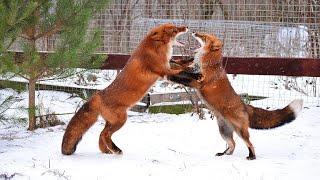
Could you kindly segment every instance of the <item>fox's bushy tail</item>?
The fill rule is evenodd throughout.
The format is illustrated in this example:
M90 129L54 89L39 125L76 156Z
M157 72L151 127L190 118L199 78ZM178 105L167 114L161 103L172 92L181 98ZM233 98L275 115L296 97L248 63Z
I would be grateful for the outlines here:
M289 105L282 109L274 110L270 111L259 108L254 107L250 105L246 105L247 110L249 115L250 127L250 128L257 129L266 129L275 128L291 122L296 119L297 115L301 111L303 103L303 100L299 99L295 99L297 100L292 101Z
M65 131L65 133L63 137L61 149L62 154L66 155L70 155L74 153L76 149L77 145L81 139L83 135L97 120L99 113L99 111L96 104L98 103L98 95L96 94L80 108L72 118L69 123Z

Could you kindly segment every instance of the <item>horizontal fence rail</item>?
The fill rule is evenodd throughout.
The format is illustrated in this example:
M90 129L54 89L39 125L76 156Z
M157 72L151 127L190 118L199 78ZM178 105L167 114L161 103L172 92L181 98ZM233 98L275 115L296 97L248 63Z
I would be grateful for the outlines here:
M316 77L320 77L320 59L314 58L297 58L275 57L223 57L223 63L226 70L228 74L236 74L259 75L271 75L294 76L301 76ZM100 69L113 70L121 70L125 65L131 56L127 54L108 54L106 59L102 65ZM15 59L20 59L23 54L22 52L16 52ZM46 57L49 52L41 52L41 57ZM174 56L173 59L181 59L181 56Z
M282 58L250 57L224 57L223 60L227 73L232 74L237 74L260 75L272 75L295 76L301 76L320 77L320 59L306 58ZM120 54L109 54L105 62L102 66L102 69L116 69L118 70L123 68L130 57L130 55ZM179 59L179 56L175 56L174 58Z

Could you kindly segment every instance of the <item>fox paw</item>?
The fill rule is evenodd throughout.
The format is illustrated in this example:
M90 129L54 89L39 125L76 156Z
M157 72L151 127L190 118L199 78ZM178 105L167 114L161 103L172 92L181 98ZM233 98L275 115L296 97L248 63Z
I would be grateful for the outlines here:
M113 154L116 154L121 155L122 154L122 150L113 143L112 144L112 148Z
M245 158L248 160L252 160L256 159L256 156L249 156Z
M115 151L114 150L114 154L121 155L123 154L122 150L120 149Z
M201 75L203 74L197 73L195 78L197 81L198 82L202 82L205 78L205 76Z
M221 156L225 155L225 153L216 153L216 156Z

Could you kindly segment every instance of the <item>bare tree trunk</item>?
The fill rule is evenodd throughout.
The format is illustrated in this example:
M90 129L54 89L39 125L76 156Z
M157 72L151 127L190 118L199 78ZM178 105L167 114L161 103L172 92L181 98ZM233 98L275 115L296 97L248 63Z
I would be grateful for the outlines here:
M29 70L28 87L29 98L28 113L29 123L28 130L32 131L36 129L36 119L35 112L36 108L35 103L35 88L37 79L36 74L40 72L37 71L37 69L33 69L33 67L29 67L28 72ZM28 45L31 46L32 50L28 52L27 58L33 58L33 57L32 53L37 52L36 41L37 37L36 39L37 28L35 24L33 27L32 25L29 29L25 30L25 33L30 40L29 39ZM40 17L40 9L39 7L33 12L33 16L36 17Z
M307 18L307 22L310 24L308 28L309 37L310 47L310 53L312 58L320 58L320 42L319 38L320 34L319 27L319 23L320 23L316 17L318 16L316 13L319 7L318 5L320 5L319 2L309 0L308 2L307 11L308 9Z
M312 58L320 58L320 44L319 39L320 33L319 33L320 31L315 28L313 29L309 28L312 29L307 32L309 32L309 36L310 48L309 48L311 52L310 53Z
M36 80L32 79L29 79L28 89L29 95L29 104L28 109L29 123L28 130L32 131L36 129L36 121L35 112L36 108L35 103L35 92Z

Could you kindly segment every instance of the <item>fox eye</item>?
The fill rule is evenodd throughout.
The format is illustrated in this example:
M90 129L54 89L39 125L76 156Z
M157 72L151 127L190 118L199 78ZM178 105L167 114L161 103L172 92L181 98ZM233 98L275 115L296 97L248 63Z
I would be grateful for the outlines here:
M174 28L173 31L174 33L178 33L178 29L176 28Z
M165 29L165 32L168 34L172 34L174 32L174 28L168 28L170 29Z

